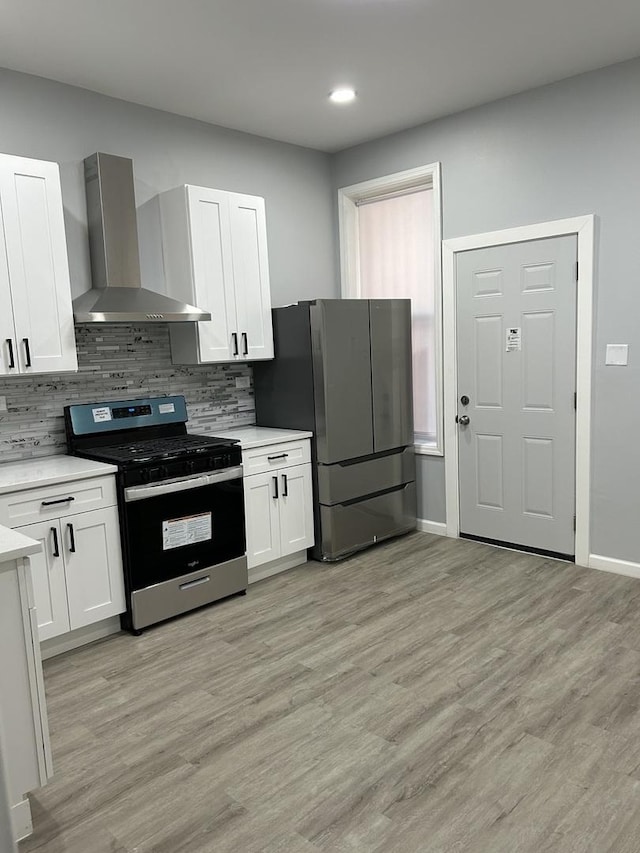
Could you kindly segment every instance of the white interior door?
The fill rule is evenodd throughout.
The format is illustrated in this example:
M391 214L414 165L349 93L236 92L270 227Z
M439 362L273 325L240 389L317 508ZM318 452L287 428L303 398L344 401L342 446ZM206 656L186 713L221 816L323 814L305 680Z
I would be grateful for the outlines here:
M40 522L18 528L21 533L41 543L42 550L29 558L36 610L39 640L46 640L69 631L70 629L60 525L57 519L47 522Z
M279 487L278 482L278 472L266 472L244 478L244 490L247 548L247 560L248 568L253 568L280 557Z
M117 511L114 506L66 517L61 522L64 545L70 624L71 629L77 629L125 611L124 583Z
M280 527L281 555L285 556L311 547L314 543L311 472L311 465L302 465L288 468L280 471Z
M17 157L1 157L0 162L0 196L2 203L7 256L18 350L16 357L22 372L38 373L77 370L77 362L62 200L58 167L56 163L33 160Z
M236 317L228 193L205 188L190 186L188 190L188 204L191 235L192 264L197 306L211 313L212 320L198 323L200 358L202 362L229 361L239 347Z
M456 269L458 394L458 442L461 533L568 555L574 555L577 237L568 236L511 244L458 253Z
M234 276L238 329L240 336L240 356L249 359L272 359L274 354L271 315L271 305L267 245L266 220L264 200L259 197L230 194L230 209Z

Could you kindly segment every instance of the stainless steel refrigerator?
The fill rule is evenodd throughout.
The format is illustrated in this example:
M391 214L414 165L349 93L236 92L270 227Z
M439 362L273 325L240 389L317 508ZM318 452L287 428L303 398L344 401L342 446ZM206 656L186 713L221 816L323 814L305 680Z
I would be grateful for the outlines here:
M410 531L416 527L415 463L413 437L410 300L319 299L273 310L275 360L254 364L254 381L257 425L313 431L312 450L316 544L311 555L320 560L336 560L386 538Z

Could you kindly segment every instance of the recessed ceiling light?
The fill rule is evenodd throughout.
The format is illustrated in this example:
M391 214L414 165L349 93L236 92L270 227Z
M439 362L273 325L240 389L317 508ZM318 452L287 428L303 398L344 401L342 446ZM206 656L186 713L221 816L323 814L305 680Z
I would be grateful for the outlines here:
M339 104L343 104L348 103L354 100L356 96L356 93L354 89L350 87L342 87L334 89L330 94L329 97L332 102Z

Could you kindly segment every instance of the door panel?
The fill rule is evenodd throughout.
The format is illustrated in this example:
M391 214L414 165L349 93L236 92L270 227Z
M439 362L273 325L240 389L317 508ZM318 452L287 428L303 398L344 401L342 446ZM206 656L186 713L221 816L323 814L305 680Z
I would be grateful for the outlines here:
M191 233L192 258L196 303L201 309L211 312L212 320L198 322L199 353L201 362L229 361L232 354L232 333L237 331L233 278L228 194L205 188L188 187L188 204Z
M553 390L556 355L555 350L555 314L551 312L529 312L522 315L522 333L527 345L522 352L523 386L523 408L528 409L553 411Z
M575 359L577 238L569 236L480 249L457 255L458 415L469 415L469 425L459 424L460 531L464 533L570 555L574 554L575 458ZM459 400L464 394L471 399L466 406Z
M36 373L77 370L77 363L61 190L57 164L7 156L0 165L0 195L2 199L7 256L18 350L17 358L22 372Z
M411 321L411 300L390 299L370 300L371 363L374 447L375 453L413 444L413 407Z
M41 543L42 550L29 558L36 610L39 640L46 640L67 632L70 628L60 525L57 519L49 522L42 522L24 526L18 528L21 533ZM56 539L58 545L56 558Z
M345 300L318 300L311 308L311 323L316 414L317 460L322 463L330 463L374 453L373 435L369 306L367 300L349 299Z
M232 194L230 201L230 213L237 320L237 329L240 336L240 355L249 359L272 358L274 353L273 341L265 211L264 200L258 197Z
M0 375L10 375L18 373L17 359L16 338L13 316L13 309L10 286L4 231L2 200L0 197ZM12 357L13 352L13 367L11 367Z
M498 408L502 407L502 390L503 386L502 365L502 349L503 345L502 320L501 315L477 317L475 321L475 363L476 405L483 407L491 407Z
M281 554L280 540L279 501L275 496L280 494L279 471L274 471L249 476L244 478L244 494L247 536L247 568L253 568L278 558Z
M311 471L311 465L305 465L289 468L280 473L280 483L281 487L279 500L281 555L285 556L310 547L314 544L314 534Z
M504 482L503 443L502 436L476 434L476 472L477 506L504 510Z
M523 509L524 513L553 518L553 441L549 439L525 437L523 441Z
M93 511L65 517L61 522L66 570L70 625L71 629L76 629L123 612L125 608L124 587L117 509L113 507L106 509Z

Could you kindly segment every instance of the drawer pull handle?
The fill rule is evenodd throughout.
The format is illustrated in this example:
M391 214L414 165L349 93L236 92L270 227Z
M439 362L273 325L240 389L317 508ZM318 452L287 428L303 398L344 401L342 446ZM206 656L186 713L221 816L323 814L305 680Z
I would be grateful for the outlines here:
M7 338L6 341L8 347L9 355L9 368L13 369L16 365L15 366L15 361L13 347L13 342L11 338Z
M68 523L67 528L69 532L69 549L70 553L76 553L76 546L75 539L74 528L72 523Z
M233 352L233 356L238 356L239 353L238 348L238 336L236 332L234 332L233 334L232 332Z
M71 502L75 500L75 497L71 496L67 497L53 500L43 501L41 503L42 506L50 506L63 503Z
M57 529L56 527L51 527L51 532L53 536L53 557L57 558L60 556Z
M205 583L210 581L210 576L204 576L197 579L187 582L183 583L178 586L181 591L187 590L191 588Z
M274 483L275 489L273 496L273 500L278 499L279 495L278 484L278 480L277 476L272 477Z
M25 358L26 356L25 365L27 367L32 367L30 347L28 338L23 338L23 342L25 350Z
M287 497L288 495L288 481L287 476L288 475L284 474L282 475L283 481L283 497Z
M272 461L274 460L287 458L289 454L287 453L283 453L279 454L270 456L267 457L268 461Z
M248 337L246 332L243 332L241 336L243 345L243 354L244 356L248 356Z

